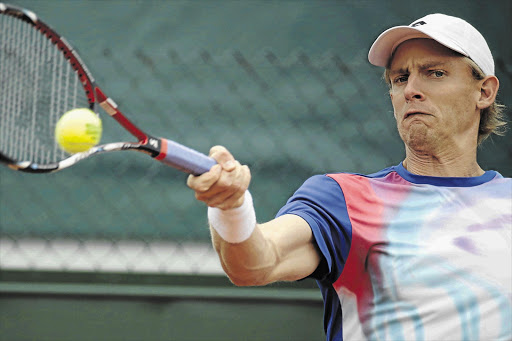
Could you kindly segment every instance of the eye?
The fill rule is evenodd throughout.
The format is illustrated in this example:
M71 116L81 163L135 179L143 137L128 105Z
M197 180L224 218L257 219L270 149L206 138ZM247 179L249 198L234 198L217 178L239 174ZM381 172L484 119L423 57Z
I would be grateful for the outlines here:
M431 73L430 74L436 78L440 78L444 76L445 75L445 71L441 70L433 70L429 72Z
M400 75L398 76L393 79L393 83L398 84L406 82L408 79L408 75Z

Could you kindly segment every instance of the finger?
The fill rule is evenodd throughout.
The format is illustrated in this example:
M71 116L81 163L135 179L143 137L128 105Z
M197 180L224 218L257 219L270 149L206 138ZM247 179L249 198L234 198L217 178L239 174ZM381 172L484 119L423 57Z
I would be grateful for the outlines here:
M233 156L225 147L221 146L215 146L210 149L210 156L216 160L222 167L224 169L227 171L232 171L236 166L234 163L235 160Z
M248 185L250 178L247 177L248 170L248 166L242 166L237 160L232 161L233 165L233 170L227 172L224 168L219 178L215 184L215 189L219 192L224 191L228 191L235 192Z
M187 186L197 192L205 192L209 190L219 179L221 175L222 171L222 167L216 163L209 171L198 176L193 175L189 175L187 179Z
M225 209L232 208L240 206L243 202L244 193L249 187L251 177L249 167L238 165L234 173L223 172L223 174L217 183L213 186L211 190L206 193L199 193L198 197L210 206Z
M234 161L235 168L232 172L228 172L222 169L221 165L214 165L215 169L210 170L214 174L206 174L196 177L188 177L187 184L196 191L195 198L208 204L213 200L217 203L239 191L248 187L249 180L244 179L244 175L243 172L248 172L248 166L242 167L238 161Z
M224 210L229 209L240 207L243 203L245 195L245 191L240 191L242 192L237 192L229 196L223 196L222 198L216 197L208 202L207 205L211 207L216 207Z

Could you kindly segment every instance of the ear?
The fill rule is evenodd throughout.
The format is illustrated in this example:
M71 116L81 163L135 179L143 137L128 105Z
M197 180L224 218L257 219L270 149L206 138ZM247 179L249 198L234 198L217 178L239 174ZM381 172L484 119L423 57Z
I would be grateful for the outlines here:
M496 98L498 92L499 86L499 81L497 77L493 76L487 76L482 80L480 81L481 83L480 97L477 101L477 109L484 109L492 105Z

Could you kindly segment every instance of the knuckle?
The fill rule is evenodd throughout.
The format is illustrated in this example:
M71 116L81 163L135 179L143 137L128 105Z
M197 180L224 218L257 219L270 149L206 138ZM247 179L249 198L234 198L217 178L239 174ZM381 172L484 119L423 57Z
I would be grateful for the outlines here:
M245 191L244 190L245 185L243 183L239 182L238 182L234 184L233 185L232 187L235 192Z
M249 179L251 177L251 173L250 169L247 165L243 165L242 167L243 171L247 177L248 175Z
M217 183L218 187L224 190L231 188L233 185L233 180L229 177L222 177Z
M186 185L191 188L193 188L194 184L195 177L193 175L189 175L187 178Z
M210 187L206 186L200 186L196 188L196 192L200 193L204 193L208 191Z

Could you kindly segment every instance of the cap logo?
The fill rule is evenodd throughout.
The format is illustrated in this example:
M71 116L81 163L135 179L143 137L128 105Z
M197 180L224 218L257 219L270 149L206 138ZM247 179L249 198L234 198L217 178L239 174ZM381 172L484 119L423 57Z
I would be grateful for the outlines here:
M417 22L416 22L410 25L410 27L415 27L423 25L426 25L427 23L423 21L419 21Z

